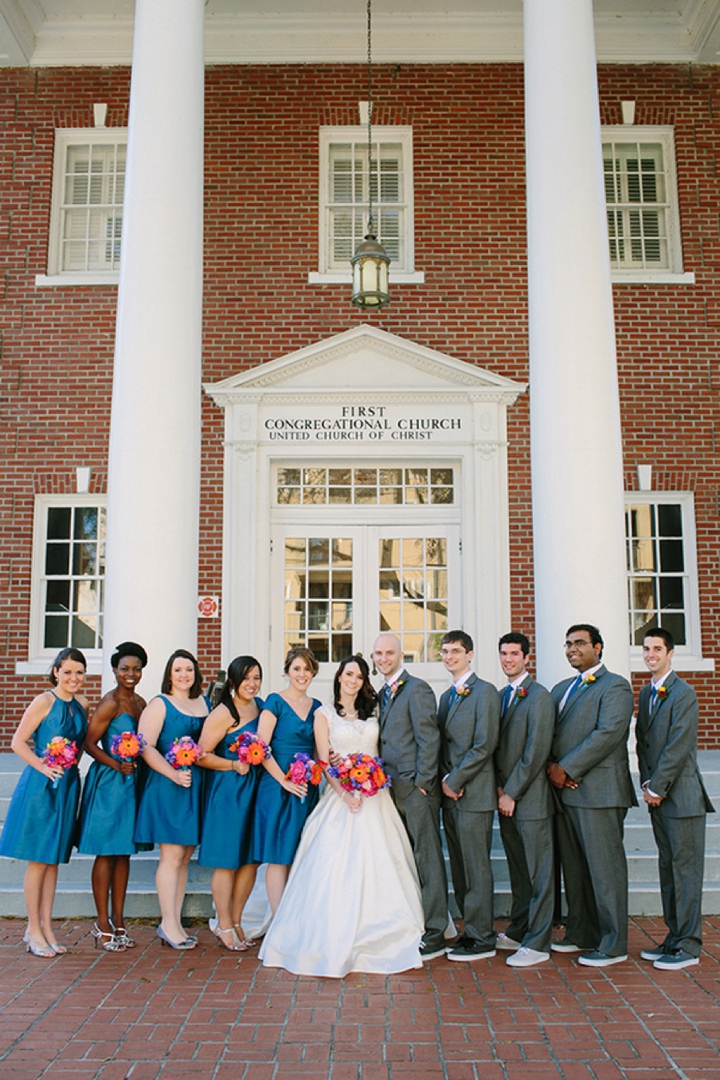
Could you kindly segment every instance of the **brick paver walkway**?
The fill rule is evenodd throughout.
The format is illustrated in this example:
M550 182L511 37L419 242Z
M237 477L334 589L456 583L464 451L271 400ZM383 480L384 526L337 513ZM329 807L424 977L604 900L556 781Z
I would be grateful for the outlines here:
M0 1077L5 1080L71 1077L75 1080L147 1080L194 1077L216 1080L279 1080L288 1076L316 1080L536 1080L559 1077L577 1080L720 1080L720 917L705 921L706 949L700 965L682 972L661 972L636 957L650 939L662 937L658 919L633 919L630 932L631 961L602 971L580 967L571 956L562 955L536 968L519 971L506 967L503 956L464 965L437 958L419 971L394 977L351 975L342 980L303 978L260 967L253 952L239 957L220 949L205 927L200 929L201 946L187 954L160 948L149 923L132 927L139 947L118 955L93 949L87 920L69 920L59 927L59 939L72 948L68 954L48 962L25 955L18 942L24 926L16 920L0 920Z

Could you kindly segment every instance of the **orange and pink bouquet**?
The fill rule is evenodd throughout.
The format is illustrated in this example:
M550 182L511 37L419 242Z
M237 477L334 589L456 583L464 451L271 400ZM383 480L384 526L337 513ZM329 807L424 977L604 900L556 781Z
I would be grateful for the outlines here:
M229 746L229 752L236 754L239 761L256 766L272 756L270 747L256 733L244 732Z
M182 736L174 741L165 756L166 760L176 769L186 769L193 765L197 764L203 755L201 749L190 736Z
M382 759L361 753L353 753L343 758L337 766L331 766L328 770L329 775L339 780L342 787L348 792L366 797L372 797L381 789L391 786L391 779L384 770Z
M133 761L141 755L146 745L146 741L143 735L132 731L125 731L112 737L110 744L110 750L112 755L125 762Z
M46 746L41 755L43 762L51 768L59 767L66 770L75 765L78 759L78 748L75 742L61 736L54 736ZM55 786L58 778L54 778L52 786Z
M328 764L320 760L315 760L306 753L298 752L294 757L284 777L298 784L306 783L315 786L321 783L324 770ZM300 800L304 802L305 796Z

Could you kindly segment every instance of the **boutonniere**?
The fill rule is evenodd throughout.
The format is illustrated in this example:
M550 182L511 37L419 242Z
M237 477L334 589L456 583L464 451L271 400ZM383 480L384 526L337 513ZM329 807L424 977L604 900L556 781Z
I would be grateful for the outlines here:
M596 681L596 676L591 674L582 680L582 686L586 686L587 684L592 683Z
M471 688L465 684L460 687L456 688L456 696L460 698L464 698L468 696L471 692Z
M656 693L658 699L662 701L666 698L668 694L668 687L664 684L657 689Z
M390 684L390 689L391 697L395 698L394 697L402 686L404 685L404 680L400 679L396 680Z
M521 699L526 697L528 692L526 687L521 686L516 688L515 693L516 698L520 698Z

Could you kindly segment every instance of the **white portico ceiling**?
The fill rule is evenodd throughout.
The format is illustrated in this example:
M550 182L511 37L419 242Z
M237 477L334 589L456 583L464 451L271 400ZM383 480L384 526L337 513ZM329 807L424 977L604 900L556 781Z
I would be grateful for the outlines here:
M206 59L208 63L287 63L362 62L365 57L365 0L206 0ZM373 51L376 62L429 63L521 61L522 57L522 0L373 0ZM6 66L127 65L131 59L134 0L0 0L0 64ZM598 60L602 62L651 62L720 63L720 0L594 0Z

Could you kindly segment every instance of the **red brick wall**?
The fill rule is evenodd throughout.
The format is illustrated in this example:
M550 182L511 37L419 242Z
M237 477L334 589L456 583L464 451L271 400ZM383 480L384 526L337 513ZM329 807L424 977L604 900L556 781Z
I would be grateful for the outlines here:
M370 317L351 308L347 286L309 286L307 272L317 268L317 149L320 124L357 124L357 102L367 97L363 66L306 66L210 67L206 82L206 149L204 379L214 381L369 320L384 329L518 380L527 380L527 351L522 68L518 65L378 66L373 84L377 124L412 124L414 138L416 267L426 272L425 286L393 285L391 306ZM0 732L8 733L41 681L14 676L15 661L27 657L33 495L42 490L72 490L75 464L93 466L93 491L104 490L116 291L113 287L34 288L34 275L46 271L54 127L92 125L92 103L107 102L109 127L126 124L129 72L124 69L5 70L0 71L0 235L4 252L0 450L4 480L0 488ZM617 286L615 292L627 483L634 487L636 462L654 462L657 487L696 491L704 653L717 653L718 568L717 336L720 319L717 146L720 135L720 69L659 66L602 68L600 75L603 123L620 123L620 100L637 100L636 122L675 125L685 267L697 273L696 286ZM528 405L526 396L509 412L510 500L513 626L533 631ZM221 592L222 416L207 399L204 403L200 592ZM690 677L701 695L704 745L720 747L712 681ZM204 620L199 629L200 664L212 676L220 661L219 620Z

